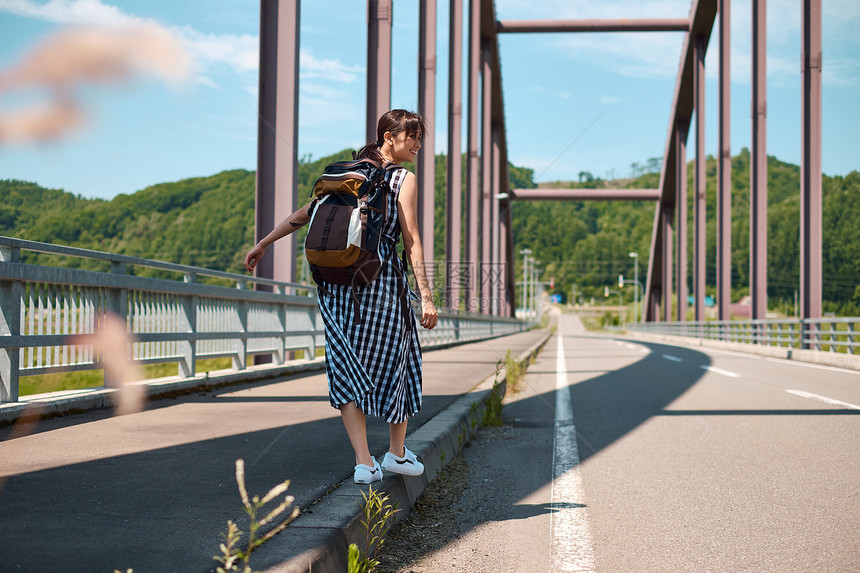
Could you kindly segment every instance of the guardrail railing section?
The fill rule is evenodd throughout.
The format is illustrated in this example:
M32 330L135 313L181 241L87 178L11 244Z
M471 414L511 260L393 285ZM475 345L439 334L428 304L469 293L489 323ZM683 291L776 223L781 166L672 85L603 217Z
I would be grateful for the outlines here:
M69 336L95 333L98 318L107 306L108 298L104 289L97 288L26 281L19 283L21 295L17 300L20 311L19 335L30 339L30 345L22 349L18 356L19 375L37 375L63 370L71 370L94 367L97 359L92 345L84 344L69 345Z
M858 344L855 339L855 334L860 317L830 317L817 319L775 319L740 321L703 321L638 323L627 327L631 330L667 335L748 344L768 345L783 348L808 349L820 351L855 354Z
M127 305L125 316L133 340L131 354L133 360L142 364L170 362L179 362L182 373L186 376L193 376L194 366L189 347L190 343L188 337L192 330L187 314L189 309L182 296L172 293L131 290L126 293Z
M209 358L228 357L232 358L234 369L243 369L246 361L240 360L240 356L245 355L244 346L235 339L228 338L229 334L242 331L242 323L238 301L205 296L199 296L196 302L196 330L198 334L197 347L197 358Z
M198 359L231 357L233 369L244 370L251 355L272 354L275 364L283 364L292 353L312 360L325 343L325 331L315 296L315 287L116 254L0 237L0 344L0 402L18 401L20 376L102 368L102 361L93 338L84 336L98 333L105 313L113 312L123 320L131 341L128 357L138 364L177 362L179 377L194 377ZM435 330L418 329L423 348L504 335L525 330L530 325L518 320L495 316L442 311ZM100 261L107 272L21 263L20 250ZM172 273L176 279L137 277L131 269L157 269L162 275ZM105 378L104 386L113 386L121 381Z

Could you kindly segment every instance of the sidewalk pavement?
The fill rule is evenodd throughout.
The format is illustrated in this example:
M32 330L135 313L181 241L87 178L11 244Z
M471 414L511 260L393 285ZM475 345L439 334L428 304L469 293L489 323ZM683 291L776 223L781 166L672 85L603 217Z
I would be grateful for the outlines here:
M286 478L292 480L289 491L298 507L309 510L254 554L251 563L255 570L284 571L345 571L347 543L357 541L357 522L362 489L352 483L353 455L336 410L329 406L324 372L305 374L151 402L143 412L115 417L110 410L98 410L3 428L0 432L0 571L108 571L133 569L135 573L211 571L228 519L247 530L234 475L236 458L244 458L248 493L261 495ZM479 415L472 404L487 398L498 366L509 350L514 357L534 352L549 335L545 329L424 353L424 407L411 422L407 444L428 467L424 477L389 476L382 483L383 490L400 503L401 518L441 467L441 451L451 461L472 428L470 418ZM387 447L388 427L382 420L368 420L370 449L380 457Z

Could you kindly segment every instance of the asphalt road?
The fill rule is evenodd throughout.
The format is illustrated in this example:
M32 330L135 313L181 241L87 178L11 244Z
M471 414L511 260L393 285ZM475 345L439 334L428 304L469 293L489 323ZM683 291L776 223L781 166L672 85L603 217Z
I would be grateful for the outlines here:
M402 570L419 572L578 571L620 572L729 571L860 571L860 373L709 349L695 349L587 335L575 315L561 315L558 329L526 376L522 391L509 397L504 409L505 427L482 434L465 452L470 482L457 504L459 535L457 539Z

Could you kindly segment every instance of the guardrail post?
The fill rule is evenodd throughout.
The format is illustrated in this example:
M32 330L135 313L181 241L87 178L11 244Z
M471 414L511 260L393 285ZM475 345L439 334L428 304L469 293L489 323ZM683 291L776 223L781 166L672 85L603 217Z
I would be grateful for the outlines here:
M317 328L316 321L316 316L318 315L316 307L308 307L307 314L307 323L310 330L314 330ZM309 344L307 348L307 352L306 359L312 360L316 358L316 336L313 334L309 336Z
M273 354L273 362L278 365L284 364L286 360L294 358L294 352L287 353L286 348L287 318L287 302L282 303L273 303L277 313L276 319L280 329L284 333L279 337L278 346ZM276 285L272 288L274 293L284 295L287 293L287 285Z
M127 326L128 323L128 293L127 289L110 287L107 302L108 306L105 310L113 313L124 321ZM111 377L109 372L106 368L104 371L104 385L106 388L111 387L118 387L123 384L124 380L116 380ZM125 262L111 261L110 274L126 274L127 270ZM128 359L131 355L131 348L126 349ZM100 356L100 360L104 361L104 356Z
M232 357L234 370L245 370L247 362L247 355L248 339L244 337L236 339L235 348L235 352ZM239 330L241 334L247 333L248 321L248 305L247 301L241 300L236 302L236 311L239 324ZM237 289L243 289L247 288L247 281L237 281Z
M20 335L22 285L20 281L0 282L0 336L13 336ZM0 402L17 402L19 395L19 386L20 348L2 348L0 352ZM20 252L18 248L8 247L0 247L0 261L14 263L20 262Z
M188 378L194 377L196 373L196 353L197 343L195 339L180 341L178 344L180 354L182 358L179 363L178 375ZM195 334L197 320L196 315L197 311L198 299L197 295L186 295L182 297L182 311L180 329L185 332ZM184 273L184 283L193 284L197 282L197 278L196 273Z
M847 330L846 339L847 344L846 346L848 354L854 354L854 322L848 322L846 326L847 326Z

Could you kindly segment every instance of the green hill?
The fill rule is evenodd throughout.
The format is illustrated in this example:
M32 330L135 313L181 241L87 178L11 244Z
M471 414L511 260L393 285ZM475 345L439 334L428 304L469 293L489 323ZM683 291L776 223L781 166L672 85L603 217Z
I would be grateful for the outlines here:
M0 181L0 235L74 246L241 273L243 257L253 241L254 171L230 170L215 175L156 185L129 195L120 195L109 201L87 198L21 181ZM573 283L584 297L602 296L603 287L615 283L619 274L633 278L633 260L627 255L631 250L640 253L640 276L645 280L655 204L648 202L514 202L512 209L515 251L528 247L542 264L543 280L556 277L556 291L567 296ZM860 314L860 199L860 173L853 172L844 177L824 177L824 309L841 314ZM772 308L793 299L798 282L799 167L769 158L768 290ZM733 159L733 299L746 293L748 277L748 215L749 153L745 149ZM716 163L710 156L707 163L708 191L708 290L713 294L715 255L714 215L715 211ZM436 156L436 260L444 258L445 156ZM299 165L299 202L309 197L311 184L328 162L351 157L346 149L334 155ZM554 184L572 187L657 187L659 175L649 172L633 180ZM533 170L509 165L512 188L534 187ZM69 258L62 264L85 268L99 268L100 262ZM689 189L692 194L693 164L688 165ZM160 275L157 271L135 270L141 274ZM29 253L26 260L37 262L39 257ZM521 258L517 256L517 275L520 271Z
M627 254L632 251L640 253L640 278L644 281L647 268L655 206L647 202L535 202L513 204L514 234L518 249L531 248L534 257L543 263L543 281L555 276L556 292L569 295L572 283L584 297L601 297L604 286L617 284L618 274L633 277L633 260ZM845 316L860 316L860 214L860 172L854 171L845 176L823 177L823 294L825 311ZM768 156L768 294L770 308L786 310L793 302L795 290L799 288L799 210L800 168ZM732 301L748 293L749 265L749 150L744 149L732 159ZM716 294L716 160L709 156L706 161L707 193L707 293ZM693 225L692 203L694 163L688 163L688 223L689 237L688 252L692 253ZM628 188L657 188L660 174L648 173L628 182ZM586 184L568 183L569 187L608 187L612 185L597 179ZM690 255L688 277L692 289L692 259Z

